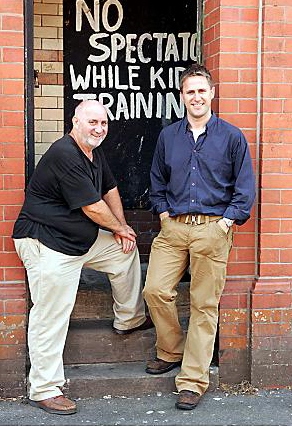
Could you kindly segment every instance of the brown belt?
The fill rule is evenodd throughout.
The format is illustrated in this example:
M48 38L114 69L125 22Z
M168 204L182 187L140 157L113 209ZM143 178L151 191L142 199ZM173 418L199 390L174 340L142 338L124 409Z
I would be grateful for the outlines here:
M197 225L208 223L214 221L220 220L223 216L211 216L199 214L193 214L189 213L191 214L185 214L169 217L172 219L176 221L177 222L181 222L186 224Z

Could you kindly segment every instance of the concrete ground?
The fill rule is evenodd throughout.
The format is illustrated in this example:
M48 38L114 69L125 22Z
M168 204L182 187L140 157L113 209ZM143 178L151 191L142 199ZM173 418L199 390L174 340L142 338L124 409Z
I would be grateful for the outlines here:
M178 410L174 406L176 399L176 393L163 394L159 392L155 395L148 395L141 397L115 397L111 395L105 395L101 398L77 399L78 409L77 414L67 416L51 415L40 409L32 407L26 403L24 399L12 399L0 400L0 425L11 426L58 425L85 425L108 426L120 425L131 426L164 426L179 426L183 425L190 426L283 426L292 426L292 389L262 391L241 389L230 391L217 389L213 391L207 392L196 409L191 411Z

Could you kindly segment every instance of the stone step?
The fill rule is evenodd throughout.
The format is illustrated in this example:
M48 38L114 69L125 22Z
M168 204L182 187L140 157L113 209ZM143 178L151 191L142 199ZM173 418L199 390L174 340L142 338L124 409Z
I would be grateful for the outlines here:
M113 318L113 314L112 305L113 303L110 283L106 274L89 269L83 268L78 291L74 308L71 317L73 319L108 319ZM178 287L177 307L180 316L187 316L189 313L189 275L186 273ZM144 284L147 267L147 264L142 264L142 281Z
M127 397L132 396L153 395L159 393L168 393L176 391L174 380L175 375L179 372L179 367L167 373L160 375L150 375L145 372L145 362L120 362L118 363L108 363L69 365L65 366L65 374L67 379L66 392L73 398L105 397L109 398L113 396ZM210 371L210 382L209 391L215 390L219 385L218 367L211 366Z
M80 364L103 363L105 360L110 363L129 361L145 361L155 356L155 342L156 336L154 328L152 329L140 331L127 335L118 335L112 331L112 320L71 320L64 351L64 364Z

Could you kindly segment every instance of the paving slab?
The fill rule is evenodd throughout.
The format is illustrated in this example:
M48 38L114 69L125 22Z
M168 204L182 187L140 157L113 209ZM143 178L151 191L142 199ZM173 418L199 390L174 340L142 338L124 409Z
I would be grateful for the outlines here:
M279 390L259 391L255 394L229 394L219 389L215 390L207 392L196 409L191 411L183 411L175 408L176 394L172 392L164 394L159 392L155 395L148 395L132 397L108 395L98 398L77 399L78 413L69 416L51 415L37 408L32 407L20 399L14 400L0 400L0 425L11 426L29 426L44 425L67 426L81 425L112 426L120 425L129 426L184 426L292 426L292 390L285 389Z

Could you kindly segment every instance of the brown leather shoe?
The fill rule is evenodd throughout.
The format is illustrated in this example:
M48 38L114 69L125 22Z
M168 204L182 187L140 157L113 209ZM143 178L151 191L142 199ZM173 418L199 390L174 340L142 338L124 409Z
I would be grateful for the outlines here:
M173 369L181 365L181 361L172 362L168 362L158 358L154 358L156 359L147 362L147 365L145 371L149 374L162 374L172 370Z
M145 321L139 326L129 329L122 330L117 328L113 327L114 332L117 334L121 335L125 335L130 334L136 331L145 330L155 327L150 317L148 316L147 316Z
M28 403L33 406L36 407L40 408L51 414L54 414L67 415L76 413L77 410L76 403L67 398L62 395L58 396L39 401L36 401L28 399Z
M188 390L183 390L179 392L178 398L176 404L175 403L176 408L184 410L191 410L195 408L198 404L200 400L201 396L201 395L192 391Z

